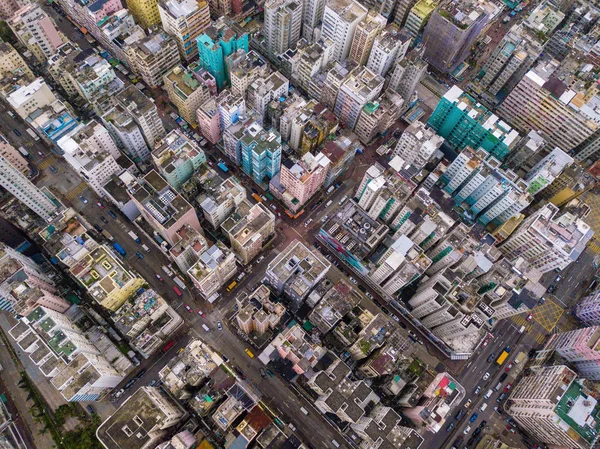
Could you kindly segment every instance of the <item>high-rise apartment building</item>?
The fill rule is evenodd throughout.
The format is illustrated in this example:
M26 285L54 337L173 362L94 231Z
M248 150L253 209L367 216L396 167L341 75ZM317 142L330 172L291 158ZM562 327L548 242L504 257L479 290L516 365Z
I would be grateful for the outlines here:
M0 156L0 185L27 207L44 220L50 221L58 209L58 203L37 187L18 169L9 162L4 156Z
M222 230L228 238L232 249L240 262L244 265L248 264L256 257L260 254L264 246L274 234L275 228L275 215L268 209L266 205L259 203L252 205L248 201L244 201L239 204L234 213L229 216L221 225Z
M581 376L594 381L600 380L600 351L598 348L600 341L600 326L593 326L566 332L562 332L552 335L542 350L538 352L537 358L540 358L549 355L554 351L567 361L572 363Z
M499 107L498 114L518 130L524 133L534 130L540 132L549 143L566 151L576 149L576 159L584 160L588 157L586 145L577 146L586 142L587 138L593 137L599 128L598 122L599 114L591 107L585 107L585 93L578 94L559 79L553 75L557 65L553 62L541 64L531 70L524 76ZM579 98L584 94L583 105ZM588 97L593 100L593 96Z
M117 144L134 162L145 161L150 157L150 151L144 137L143 131L138 125L131 114L118 103L102 115L102 121L105 126Z
M259 184L271 179L280 171L282 146L280 134L273 129L267 131L255 122L245 128L241 137L238 142L239 149L241 154L241 164L242 168L246 174L254 179Z
M198 202L206 220L211 224L214 229L218 229L221 225L235 210L246 198L246 189L241 185L231 176L213 188L211 182L205 189L209 191L203 194L198 198Z
M217 244L207 249L200 257L197 263L188 270L188 275L204 299L208 300L235 275L237 270L236 259L233 252L219 241Z
M385 77L396 61L403 59L407 51L412 39L404 30L400 30L392 25L375 37L368 61L366 65L369 69L378 75Z
M126 3L128 9L134 17L136 22L142 27L147 30L153 26L159 24L161 20L158 8L158 4L157 0L128 0Z
M367 68L362 67L348 77L341 85L336 99L334 111L335 115L348 127L352 129L356 126L359 116L362 110L367 103L377 98L383 89L384 79Z
M165 130L161 119L160 119L156 105L150 99L134 86L130 85L116 95L114 100L116 104L121 106L133 119L140 128L147 144L150 148L154 148L156 142L165 135Z
M207 86L201 83L186 69L182 66L176 66L163 76L164 87L167 92L170 100L176 107L181 117L188 123L192 125L197 124L197 110L210 98L210 92Z
M201 135L213 144L215 144L221 139L222 135L219 110L215 98L211 97L197 109L197 121L199 125L199 128Z
M179 191L184 183L189 180L200 167L207 162L206 155L196 142L189 138L180 130L177 129L172 131L159 141L156 147L152 153L153 161L159 172L167 181L172 187Z
M248 88L246 94L246 99L248 108L256 112L258 116L259 124L264 125L267 114L267 109L270 102L274 100L279 100L288 96L289 88L289 80L276 70L267 77L256 79Z
M469 95L465 93L457 86L453 86L442 98L428 121L428 125L447 141L449 145L458 150L463 150L466 146L476 149L482 148L497 159L502 160L509 154L510 150L517 142L520 135L506 123L479 103Z
M264 5L264 18L263 35L265 39L265 48L269 57L275 57L283 53L290 48L294 48L301 36L301 32L303 9L303 3L298 0L267 0Z
M0 3L0 19L5 21L9 19L13 16L15 12L30 2L27 0L2 0Z
M56 53L58 49L66 40L60 32L52 18L37 4L32 3L26 5L17 11L11 18L8 23L13 32L22 45L31 51L39 62L44 62Z
M408 13L405 24L406 30L414 37L416 37L427 23L439 3L439 0L420 0L412 7Z
M587 296L581 299L577 304L575 310L575 314L582 322L588 326L596 326L600 325L600 289L596 289Z
M394 90L400 95L404 102L405 108L411 104L418 85L425 74L427 69L427 64L417 55L412 53L400 61L396 63L391 74L388 88Z
M254 81L259 78L266 78L269 73L269 66L266 60L253 50L247 52L240 48L226 58L232 95L245 97L247 90Z
M324 184L327 174L329 168L330 162L324 154L320 153L314 156L310 153L306 153L300 161L295 160L291 158L286 158L281 165L281 171L270 181L270 190L273 195L281 200L291 212L295 213L302 209L308 201Z
M434 11L425 28L423 35L423 44L425 51L423 58L440 71L447 73L454 71L465 59L471 50L472 45L487 23L489 19L497 14L499 6L487 1L462 0L455 2L445 0Z
M127 49L134 72L140 75L145 82L152 88L162 85L164 75L180 64L180 57L175 39L165 33L157 33L151 34L131 46Z
M575 162L569 155L559 148L556 148L530 169L524 179L528 183L528 187L527 191L533 196L548 186L568 167Z
M393 156L398 156L408 163L421 170L427 164L430 159L443 143L444 139L438 135L432 130L428 128L421 121L415 121L406 128L392 153Z
M371 142L379 135L387 131L394 122L400 118L404 109L404 103L400 95L392 90L387 90L380 97L366 104L363 108L360 114L354 130L356 134L362 142L366 144Z
M325 0L307 0L303 2L302 15L302 37L309 42L316 40L315 29L320 25L323 14Z
M30 174L30 169L27 160L23 157L19 151L12 146L4 136L0 134L0 155L17 170L26 176Z
M325 6L322 23L322 37L330 40L335 43L335 48L333 56L334 60L341 61L345 60L349 54L356 29L361 21L366 17L368 10L359 3L354 0L328 0Z
M559 209L552 204L546 204L539 210L528 216L503 244L498 246L508 259L513 259L517 257L522 257L533 267L544 273L557 269L563 269L578 258L593 235L593 230L580 218L567 211L559 216Z
M225 58L240 49L248 52L248 35L245 30L232 20L226 17L222 17L209 27L196 39L198 48L200 65L206 70L215 78L218 88L222 89L228 79L228 75Z
M540 368L528 376L523 377L510 394L507 411L517 422L524 429L539 441L557 447L567 447L581 449L591 449L596 442L600 433L599 406L598 402L588 390L577 379L575 372L563 365L558 365Z
M416 4L418 0L398 0L395 5L394 18L394 23L400 27L404 26L405 22L410 11L412 7Z
M198 48L196 44L196 39L210 24L210 13L207 1L187 0L160 0L158 3L158 9L164 31L175 39L182 60L188 62L194 59L198 54Z
M0 77L4 78L4 77L8 76L12 77L16 75L25 77L29 81L33 81L35 77L27 64L16 49L10 44L6 42L0 42Z
M356 28L348 57L360 65L365 65L367 62L376 37L382 32L386 25L387 21L382 15L369 11L366 17L360 21Z

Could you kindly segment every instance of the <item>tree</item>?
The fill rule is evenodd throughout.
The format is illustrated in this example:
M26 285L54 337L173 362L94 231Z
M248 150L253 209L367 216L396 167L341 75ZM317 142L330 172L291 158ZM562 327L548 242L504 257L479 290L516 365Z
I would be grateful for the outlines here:
M5 21L0 21L0 38L4 41L14 45L18 42L15 35L14 34L8 25Z

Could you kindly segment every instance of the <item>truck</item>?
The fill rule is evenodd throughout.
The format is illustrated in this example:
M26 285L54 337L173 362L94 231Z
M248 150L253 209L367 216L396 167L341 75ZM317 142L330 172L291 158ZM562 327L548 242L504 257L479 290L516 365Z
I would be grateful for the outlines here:
M173 280L181 289L185 291L187 288L185 284L181 278L177 276L175 276L174 275Z
M162 266L161 268L166 275L170 277L173 276L173 272L166 266Z
M150 252L150 248L147 245L143 244L142 243L142 248L143 248L145 252L149 253Z
M262 203L263 201L262 199L258 194L254 193L251 195L257 202Z
M29 128L25 131L35 140L33 141L38 141L40 140L36 133L31 129Z
M180 299L183 295L183 294L180 289L176 286L172 286L173 290Z
M126 252L118 242L114 242L116 243L113 243L113 247L122 257L126 256Z
M141 241L139 237L132 231L129 231L128 234L136 243L140 243Z
M22 146L18 148L18 150L21 154L22 155L25 157L29 157L29 154L24 147L23 148Z
M108 240L112 242L114 241L114 238L108 231L104 230L103 229L102 234L107 240Z
M498 365L502 365L506 360L510 352L510 347L509 349L508 347L504 349L496 361L496 362Z
M229 170L225 163L221 161L216 165L224 172L227 173Z
M522 362L526 359L526 355L524 352L520 352L515 358L513 361L514 364L518 364Z

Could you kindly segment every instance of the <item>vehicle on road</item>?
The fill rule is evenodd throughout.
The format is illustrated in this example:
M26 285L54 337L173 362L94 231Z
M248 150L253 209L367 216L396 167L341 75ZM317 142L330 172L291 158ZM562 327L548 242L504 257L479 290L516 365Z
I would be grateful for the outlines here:
M155 273L155 277L160 281L163 282L163 279L161 275L157 273Z
M493 353L487 358L487 362L490 363L494 360L495 356L495 354Z
M374 299L372 294L368 292L366 292L365 295L371 299Z
M147 245L143 244L142 243L142 247L146 253L150 253L150 249Z
M187 304L184 304L185 309L189 312L192 312L192 308Z
M502 352L496 361L496 362L498 365L502 365L506 360L510 352L510 348L508 347L506 347Z
M38 154L42 159L45 158L44 152L43 154L41 151L38 151Z
M485 399L489 399L493 393L493 390L491 389L490 388L484 396Z
M477 386L475 390L474 389L474 394L477 395L479 394L481 390L481 386Z
M205 324L202 324L202 328L208 333L210 332L210 328Z
M501 393L498 397L496 401L499 403L501 403L504 399L506 396L506 394L505 393Z
M264 368L260 368L260 373L262 378L266 378L266 372Z
M554 285L550 285L547 290L548 293L553 293L555 291L555 287Z
M118 242L114 242L116 243L113 243L113 247L122 257L126 256L126 252Z
M563 277L559 275L555 278L555 282L557 282L557 283L561 281L563 278Z
M498 384L494 387L494 391L498 391L500 390L502 386L502 382L498 382Z
M89 203L88 202L88 201L85 197L81 196L79 197L81 201L85 204Z
M507 378L508 374L506 372L504 373L500 376L499 381L502 382Z
M108 220L103 216L101 216L99 217L102 222L106 224L108 223Z
M200 310L197 311L197 312L200 316L204 317L206 316L205 313Z
M268 377L274 377L275 375L270 369L266 369L266 373L270 376Z
M217 328L220 332L221 330L222 332L223 328L221 321L218 321L217 324Z
M102 232L103 230L98 224L94 224L93 226L98 232Z
M185 291L187 288L185 284L181 278L177 276L175 276L172 278L174 283L183 291Z
M468 399L464 406L465 408L469 408L471 406L472 402L472 400L470 399Z
M167 266L162 266L161 268L165 274L170 277L174 274L173 273Z
M486 403L484 403L480 406L479 411L481 412L485 411L485 408L486 410L488 404Z
M455 419L458 420L459 420L464 416L465 412L464 410L459 410L459 412L455 415Z
M163 348L162 351L166 353L167 352L174 346L175 342L175 340L172 340L166 344Z
M111 218L116 219L117 219L117 217L115 213L111 210L109 210L108 213Z
M533 319L533 314L530 313L527 317L526 320L527 322L531 322Z
M464 430L464 432L463 432L465 435L469 433L471 429L470 425L469 427L468 425Z
M141 241L139 237L133 231L129 231L127 234L137 243L140 243Z
M106 208L105 207L101 202L97 202L97 206L101 208L102 209Z
M150 387L154 386L157 382L156 378L155 380L154 378L148 385L148 387Z
M102 233L102 235L108 240L112 242L115 240L114 238L108 231L104 230L100 232Z
M520 327L518 331L519 334L522 334L526 329L526 325L525 327L524 325Z
M323 222L327 221L328 217L328 215L325 215L325 216L321 218L321 222Z
M226 289L227 292L231 292L237 285L237 281L233 281Z
M452 422L446 427L446 431L449 432L454 428L455 424L456 423Z
M308 416L309 414L309 413L304 407L300 407L300 409L302 412L304 414Z
M129 388L138 380L134 378L127 382L124 387L125 390L129 389Z
M254 358L255 357L251 350L247 348L245 348L245 351L247 355L251 358Z
M114 398L118 399L124 392L125 391L123 388L119 390L115 393L114 394Z
M13 128L13 132L16 136L20 137L21 135L20 131L19 130L15 128L14 130Z
M96 411L94 409L91 405L87 405L86 408L86 409L92 416L95 415L96 415Z
M509 372L512 367L513 367L513 363L511 362L505 367L505 371L508 372Z
M173 290L180 299L183 295L183 294L180 289L176 286L173 286L172 288Z
M478 416L478 414L477 413L473 413L469 420L471 423L475 422Z
M29 154L24 147L23 148L22 146L18 148L18 150L21 154L22 155L25 157L29 157Z
M140 251L136 251L136 255L139 259L143 259L144 257L144 256Z
M50 171L53 173L57 173L59 171L55 168L57 167L51 166L49 166Z
M256 264L260 263L261 261L262 263L262 259L263 261L265 257L266 256L262 255L256 260Z
M483 377L483 380L488 380L490 376L490 373L488 372L486 372Z
M356 284L358 283L356 279L351 276L350 278L349 276L349 279L352 283Z
M511 383L507 383L505 386L503 391L506 393L511 389L512 385Z
M313 220L314 219L310 218L305 222L304 227L308 227Z

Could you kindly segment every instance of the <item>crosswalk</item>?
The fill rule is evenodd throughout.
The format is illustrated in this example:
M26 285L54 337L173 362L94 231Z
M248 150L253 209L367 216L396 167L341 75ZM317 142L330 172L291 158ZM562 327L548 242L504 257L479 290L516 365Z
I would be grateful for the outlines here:
M80 184L66 194L65 196L67 200L71 201L86 190L88 186L85 182L81 182Z
M43 170L44 170L51 166L56 160L54 156L50 155L51 156L47 156L43 159L36 163L38 169Z
M546 337L544 334L538 333L535 338L536 342L541 345L545 343L546 339Z
M588 243L588 248L593 252L597 254L600 254L600 244L599 244L594 241L590 241L592 242Z
M525 330L528 332L530 331L532 327L533 327L531 323L526 321L525 317L522 315L513 315L515 316L511 317L512 321L514 322L517 327L525 326Z

